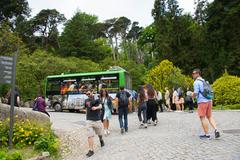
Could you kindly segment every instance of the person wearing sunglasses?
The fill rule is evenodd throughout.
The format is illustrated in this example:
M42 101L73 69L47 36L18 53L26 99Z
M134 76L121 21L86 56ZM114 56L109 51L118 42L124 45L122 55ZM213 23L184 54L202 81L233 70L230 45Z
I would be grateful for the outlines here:
M201 139L206 139L210 138L208 124L208 121L213 128L214 128L215 132L215 138L219 138L220 137L220 133L217 129L216 123L212 115L212 99L210 99L205 96L204 95L204 82L207 82L201 77L201 73L200 69L194 69L192 73L193 79L195 80L194 83L194 89L193 98L197 98L198 108L198 114L200 118L203 129L205 134L200 136Z
M89 150L87 154L85 155L88 157L92 157L90 156L94 155L93 146L94 141L93 136L94 138L94 132L98 135L101 147L105 146L104 145L103 136L103 128L101 120L100 111L102 109L102 105L99 99L94 99L94 95L92 91L88 91L86 94L88 97L85 102L86 113L87 125L87 132L88 138Z

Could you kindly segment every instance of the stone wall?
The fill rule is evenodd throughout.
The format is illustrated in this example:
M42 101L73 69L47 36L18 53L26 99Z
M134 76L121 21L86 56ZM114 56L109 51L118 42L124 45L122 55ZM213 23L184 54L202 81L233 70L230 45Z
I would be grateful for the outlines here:
M25 119L34 120L38 121L42 123L50 123L50 121L49 117L45 114L40 112L34 111L33 112L31 108L24 108L18 107L14 107L14 115L18 115L18 119ZM10 106L2 103L0 103L0 120L3 120L9 117L10 111Z

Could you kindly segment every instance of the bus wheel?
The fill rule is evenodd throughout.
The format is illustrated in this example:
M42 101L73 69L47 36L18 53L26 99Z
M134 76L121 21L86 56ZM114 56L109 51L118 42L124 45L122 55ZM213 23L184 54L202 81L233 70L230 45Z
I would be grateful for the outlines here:
M75 110L73 109L69 109L69 112L75 112Z
M62 107L59 103L55 103L57 104L54 104L54 108L56 112L62 112Z

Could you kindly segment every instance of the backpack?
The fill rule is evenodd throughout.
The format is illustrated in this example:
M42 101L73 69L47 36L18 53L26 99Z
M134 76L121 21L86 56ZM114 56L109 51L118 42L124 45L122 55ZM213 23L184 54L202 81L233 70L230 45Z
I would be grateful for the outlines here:
M214 95L214 93L211 87L211 86L208 81L206 81L203 79L196 79L198 80L202 82L203 82L203 92L200 91L200 95L201 94L206 98L210 100L212 100Z
M129 100L127 96L127 93L125 91L121 91L123 92L120 92L119 101L119 106L128 106L129 102Z
M182 89L178 88L180 89L177 89L178 96L181 97L183 96L183 92Z
M185 98L185 102L192 102L193 100L191 96L186 96Z

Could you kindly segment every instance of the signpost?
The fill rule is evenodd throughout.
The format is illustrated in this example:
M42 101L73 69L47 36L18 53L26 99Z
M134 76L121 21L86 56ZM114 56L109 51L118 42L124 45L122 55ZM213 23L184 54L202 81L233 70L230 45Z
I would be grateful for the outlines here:
M15 88L16 70L16 65L18 50L14 55L13 57L4 56L0 56L0 83L6 84L10 84L12 85L11 90L11 100L10 117L10 122L9 139L9 146L11 149L13 145L12 142L13 132L14 114L14 108L15 92Z

